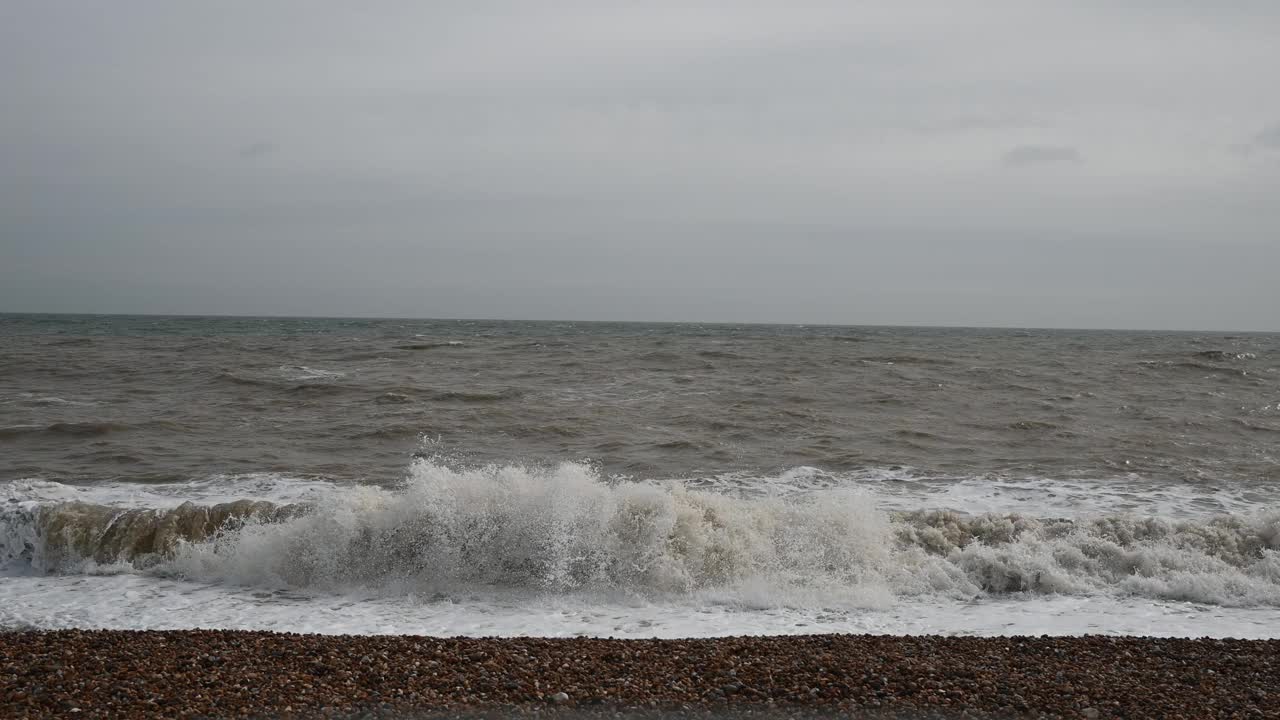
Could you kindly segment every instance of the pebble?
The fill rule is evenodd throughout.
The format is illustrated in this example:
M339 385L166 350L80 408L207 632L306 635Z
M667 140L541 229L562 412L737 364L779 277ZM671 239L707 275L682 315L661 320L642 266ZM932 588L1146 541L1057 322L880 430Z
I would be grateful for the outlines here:
M278 717L282 718L501 717L538 714L547 717L788 717L957 718L961 717L1148 718L1280 717L1280 709L1269 700L1280 693L1280 641L1085 637L1023 638L848 636L742 637L678 640L379 637L306 635L206 630L133 632L68 630L0 633L0 718Z

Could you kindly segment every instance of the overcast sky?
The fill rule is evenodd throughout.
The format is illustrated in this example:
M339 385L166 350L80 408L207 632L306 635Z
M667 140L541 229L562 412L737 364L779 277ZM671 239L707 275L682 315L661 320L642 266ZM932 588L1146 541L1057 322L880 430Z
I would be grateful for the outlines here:
M1280 3L1270 0L1204 1L752 2L748 0L467 2L120 2L9 2L0 4L0 311L610 319L1280 330Z

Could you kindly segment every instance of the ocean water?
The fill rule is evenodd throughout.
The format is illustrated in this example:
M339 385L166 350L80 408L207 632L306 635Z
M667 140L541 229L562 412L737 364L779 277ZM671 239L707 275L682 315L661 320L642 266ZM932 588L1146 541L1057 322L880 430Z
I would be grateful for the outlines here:
M1280 637L1280 335L1250 334L524 322L0 315L0 627L247 628L316 632L653 637L830 632L1028 634L1104 633L1191 636Z

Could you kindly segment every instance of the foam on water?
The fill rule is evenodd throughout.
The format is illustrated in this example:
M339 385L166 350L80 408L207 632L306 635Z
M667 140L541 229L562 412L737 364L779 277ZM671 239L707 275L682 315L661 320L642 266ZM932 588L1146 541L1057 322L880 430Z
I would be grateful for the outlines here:
M29 392L22 392L11 398L0 401L3 404L9 404L18 403L37 406L59 406L90 407L99 404L88 400L75 400L49 395L41 395Z
M306 366L281 366L278 370L282 376L288 379L298 381L329 380L339 379L346 376L346 372L313 368Z
M0 585L0 628L44 628L177 629L197 627L333 634L415 634L445 636L506 636L695 637L829 633L1021 635L1069 635L1098 634L1179 637L1280 638L1280 610L1273 608L1226 608L1189 603L1126 598L1066 596L994 599L981 602L946 602L906 599L884 609L838 609L787 607L750 608L708 600L673 603L579 595L471 593L452 595L390 597L370 594L275 591L122 574L103 576L35 576L6 578Z
M401 488L349 486L275 475L248 475L174 484L69 486L34 480L10 484L0 519L0 550L6 566L0 623L11 626L199 626L310 629L327 622L330 631L519 634L708 634L815 631L947 632L1120 632L1264 635L1258 620L1280 621L1280 512L1211 513L1246 499L1219 496L1211 505L1193 488L1167 488L1163 495L1131 493L1148 499L1142 510L1174 509L1165 516L1100 511L1115 498L1081 502L1093 490L1086 481L980 481L946 484L893 471L842 477L803 467L770 479L732 476L686 481L640 482L603 478L587 463L540 468L511 465L456 469L434 458L416 460ZM96 600L124 587L133 595L129 611L95 607ZM1007 512L1025 504L1047 509L1040 516ZM933 508L961 505L986 509L981 515ZM1107 492L1127 493L1114 479ZM278 502L301 508L276 513Z
M1249 514L1261 507L1280 506L1280 488L1254 487L1235 488L1219 485L1153 480L1134 475L1104 478L1081 477L1068 479L992 476L958 478L927 475L906 467L870 469L856 472L834 473L811 467L797 467L776 476L763 477L742 472L693 479L686 482L692 487L745 496L799 496L831 488L855 487L873 496L878 507L888 510L944 509L973 514L992 513L1014 513L1045 517L1077 518L1119 513L1188 519L1217 514Z
M366 492L363 487L337 484L323 479L302 478L280 473L250 473L238 475L216 474L184 482L153 483L101 482L85 485L74 485L33 478L7 483L3 488L1 497L7 506L34 506L65 502L82 502L121 508L172 508L187 502L206 505L231 502L243 499L259 500L281 504L316 503L327 501L342 502L347 495Z

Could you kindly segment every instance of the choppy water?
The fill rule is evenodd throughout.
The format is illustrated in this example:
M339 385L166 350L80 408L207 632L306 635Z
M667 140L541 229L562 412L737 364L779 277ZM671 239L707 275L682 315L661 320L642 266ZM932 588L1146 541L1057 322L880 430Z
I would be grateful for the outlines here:
M1109 632L1270 637L1280 635L1280 343L1278 335L462 321L0 316L0 479L8 498L0 512L0 624L10 626L247 627L339 632L664 635L826 631L1033 633Z

